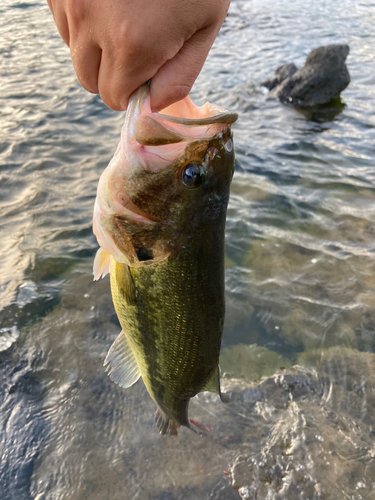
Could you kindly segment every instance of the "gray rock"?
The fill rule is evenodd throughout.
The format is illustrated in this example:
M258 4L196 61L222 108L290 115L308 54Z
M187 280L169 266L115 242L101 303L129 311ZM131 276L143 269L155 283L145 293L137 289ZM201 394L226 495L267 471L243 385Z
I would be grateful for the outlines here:
M293 63L289 63L281 66L277 69L272 77L261 84L261 86L268 88L270 91L279 85L288 78L290 78L299 69Z
M349 53L349 45L329 45L316 48L308 55L304 66L297 71L290 77L285 79L271 91L270 98L279 98L282 103L289 103L299 107L310 107L327 103L339 96L342 91L347 87L350 81L350 76L345 61Z

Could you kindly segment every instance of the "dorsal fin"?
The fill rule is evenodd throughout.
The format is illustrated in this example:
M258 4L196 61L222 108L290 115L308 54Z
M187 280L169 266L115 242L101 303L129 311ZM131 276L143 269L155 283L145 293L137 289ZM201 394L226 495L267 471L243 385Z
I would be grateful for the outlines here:
M110 378L122 388L127 388L134 384L140 377L140 371L133 352L127 339L123 331L121 332L110 348L104 362L106 369Z

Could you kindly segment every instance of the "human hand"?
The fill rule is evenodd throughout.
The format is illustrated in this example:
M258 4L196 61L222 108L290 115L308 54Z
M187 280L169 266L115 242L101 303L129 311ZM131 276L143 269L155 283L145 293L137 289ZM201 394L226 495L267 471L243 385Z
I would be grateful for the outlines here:
M231 0L47 0L61 36L70 49L72 61L79 81L87 91L100 94L102 99L107 106L115 110L126 110L130 95L142 84L151 79L150 95L152 109L159 110L186 97L202 68L211 47L223 23Z

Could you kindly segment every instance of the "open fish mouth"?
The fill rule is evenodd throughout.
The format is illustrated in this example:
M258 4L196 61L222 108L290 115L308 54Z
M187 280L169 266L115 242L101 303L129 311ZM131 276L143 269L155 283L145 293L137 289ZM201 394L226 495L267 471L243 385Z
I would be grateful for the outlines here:
M157 170L165 168L166 164L172 162L182 154L187 144L194 141L209 139L221 133L237 120L238 115L210 103L199 106L195 105L189 96L182 100L177 102L158 112L152 112L150 104L149 86L145 84L138 89L131 97L123 130L126 134L126 143L130 149L144 159L144 167L148 170Z
M133 130L134 136L138 143L142 145L155 146L179 143L185 141L190 141L194 139L204 139L210 137L223 130L224 126L230 125L236 121L239 116L235 113L228 112L221 108L213 104L207 103L199 107L195 105L189 96L182 100L169 106L160 112L151 112L148 86L142 86L134 96L135 103L139 110L139 115L136 117ZM130 114L133 108L131 107Z

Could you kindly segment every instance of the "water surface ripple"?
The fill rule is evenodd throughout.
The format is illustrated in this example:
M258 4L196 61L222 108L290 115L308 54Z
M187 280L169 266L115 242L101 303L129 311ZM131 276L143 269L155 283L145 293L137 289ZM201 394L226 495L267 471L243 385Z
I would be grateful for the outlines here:
M162 439L153 428L154 405L140 382L126 392L115 386L103 372L102 361L120 329L110 300L108 279L93 284L90 271L97 246L91 227L92 210L98 178L116 148L124 116L105 107L100 98L84 91L76 80L68 50L61 41L44 0L3 0L0 9L0 230L0 496L6 500L148 499L152 500L227 499L369 499L375 497L375 379L375 170L375 117L374 35L375 5L370 1L235 0L191 96L200 104L208 100L240 113L235 128L236 167L227 219L226 262L227 311L221 363L225 387L232 401L224 406L214 396L202 393L191 404L191 416L215 427L210 437L201 439L182 429L177 439ZM281 64L293 62L300 67L313 47L333 43L348 43L351 50L347 61L352 80L338 104L303 113L269 100L259 87Z

